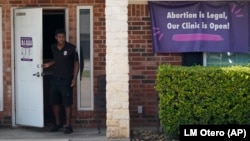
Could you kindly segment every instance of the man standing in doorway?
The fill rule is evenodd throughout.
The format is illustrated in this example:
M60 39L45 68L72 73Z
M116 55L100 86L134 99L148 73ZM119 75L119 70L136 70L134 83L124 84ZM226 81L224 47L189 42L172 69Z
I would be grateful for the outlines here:
M52 51L54 59L51 61L43 64L43 67L46 68L53 66L53 77L51 80L51 103L53 107L53 111L55 118L56 122L52 127L50 130L51 132L55 132L62 128L62 124L60 114L60 109L62 103L65 107L66 119L66 123L64 127L64 132L65 134L69 134L73 132L73 129L71 125L72 108L73 100L73 88L76 86L77 82L77 77L79 70L79 59L78 54L76 50L76 47L70 43L66 41L66 32L62 29L58 29L55 33L55 38L57 42L51 46Z

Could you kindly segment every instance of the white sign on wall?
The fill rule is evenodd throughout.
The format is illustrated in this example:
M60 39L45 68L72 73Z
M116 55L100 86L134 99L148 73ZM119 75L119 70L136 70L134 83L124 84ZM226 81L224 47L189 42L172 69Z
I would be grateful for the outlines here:
M21 37L20 39L22 51L21 52L21 61L33 61L33 53L32 55L33 49L33 44L32 37Z

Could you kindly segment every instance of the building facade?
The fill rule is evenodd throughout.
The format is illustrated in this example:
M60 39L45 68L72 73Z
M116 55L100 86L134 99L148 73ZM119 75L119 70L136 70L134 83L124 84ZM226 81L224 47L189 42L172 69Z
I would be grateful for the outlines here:
M22 87L24 82L18 80L21 71L25 71L27 68L20 67L20 72L18 69L18 52L17 48L20 37L16 35L22 27L30 22L28 21L18 25L18 16L22 16L22 10L31 9L40 9L40 14L41 20L37 28L41 28L41 37L42 63L52 58L49 47L53 41L54 37L53 33L56 28L65 28L67 32L67 37L68 41L76 45L78 49L80 56L81 69L79 77L77 89L75 89L73 111L73 126L77 128L90 127L96 127L97 122L101 121L101 125L107 128L109 133L107 136L111 138L128 138L130 128L146 126L154 127L158 126L158 96L155 90L157 68L161 64L182 65L182 54L169 53L167 54L157 54L152 51L151 27L147 1L117 0L1 0L0 5L1 22L0 35L2 54L1 60L2 64L2 94L0 94L0 126L14 126L19 125L16 119L18 115L15 110L20 107L18 103L18 94L25 95L18 91L17 87ZM44 126L49 125L53 122L53 116L50 110L48 99L48 95L50 74L50 70L42 70L40 74L43 80L43 98L42 105L43 103ZM35 42L35 38L28 38L30 32L22 31L26 32L25 39ZM23 99L28 100L30 95ZM34 15L34 20L39 16ZM35 43L33 44L35 54ZM36 23L30 18L31 22ZM34 59L37 56L33 54Z

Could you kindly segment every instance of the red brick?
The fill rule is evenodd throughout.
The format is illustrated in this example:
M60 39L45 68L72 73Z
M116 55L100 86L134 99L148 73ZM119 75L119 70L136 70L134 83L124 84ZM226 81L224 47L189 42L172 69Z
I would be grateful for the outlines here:
M12 4L22 4L22 0L9 0L9 3Z
M39 4L40 3L51 3L51 0L37 0Z
M155 124L148 122L149 118L145 117L139 117L137 113L137 106L140 104L145 107L145 113L152 115L156 115L158 111L154 110L156 105L154 101L157 94L154 88L154 83L158 66L160 64L181 65L181 54L163 53L154 53L152 49L151 24L149 20L149 14L147 5L142 5L130 4L128 7L128 23L131 30L128 31L128 43L130 72L129 87L131 125L132 127L139 126L149 126ZM94 35L93 34L94 42L93 46L94 52L94 76L96 77L105 73L105 59L106 47L105 42L106 38L105 25L105 0L9 0L10 4L3 7L3 48L4 55L3 64L5 68L11 68L11 27L10 8L15 6L24 5L35 5L53 7L67 7L69 11L69 36L70 42L76 43L76 6L80 3L84 5L93 5L94 17L94 25L93 29ZM5 69L3 70L4 80L4 100L5 106L4 112L0 112L0 124L4 115L11 116L12 110L12 75L11 77L12 71L9 72ZM96 123L93 119L94 112L76 111L78 105L74 105L73 117L78 120L83 122L86 121L90 123ZM143 75L147 81L152 83L144 83L140 80L133 79L131 75ZM94 92L96 93L98 89L96 79L94 79ZM83 126L90 127L94 125L85 125L82 123L74 126ZM76 101L77 97L74 97L74 101ZM7 0L2 1L7 3Z
M65 3L66 0L53 0L50 2L54 4L59 3Z
M80 0L66 0L66 3L79 3Z

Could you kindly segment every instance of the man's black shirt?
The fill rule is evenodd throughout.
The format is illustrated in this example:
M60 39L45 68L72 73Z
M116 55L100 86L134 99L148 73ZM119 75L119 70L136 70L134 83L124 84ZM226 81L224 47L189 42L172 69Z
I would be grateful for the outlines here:
M70 80L73 79L74 67L74 62L79 61L78 54L76 50L76 47L72 44L67 42L66 41L64 46L60 51L57 47L57 43L53 44L51 47L55 63L53 66L53 76L56 77L62 78Z

